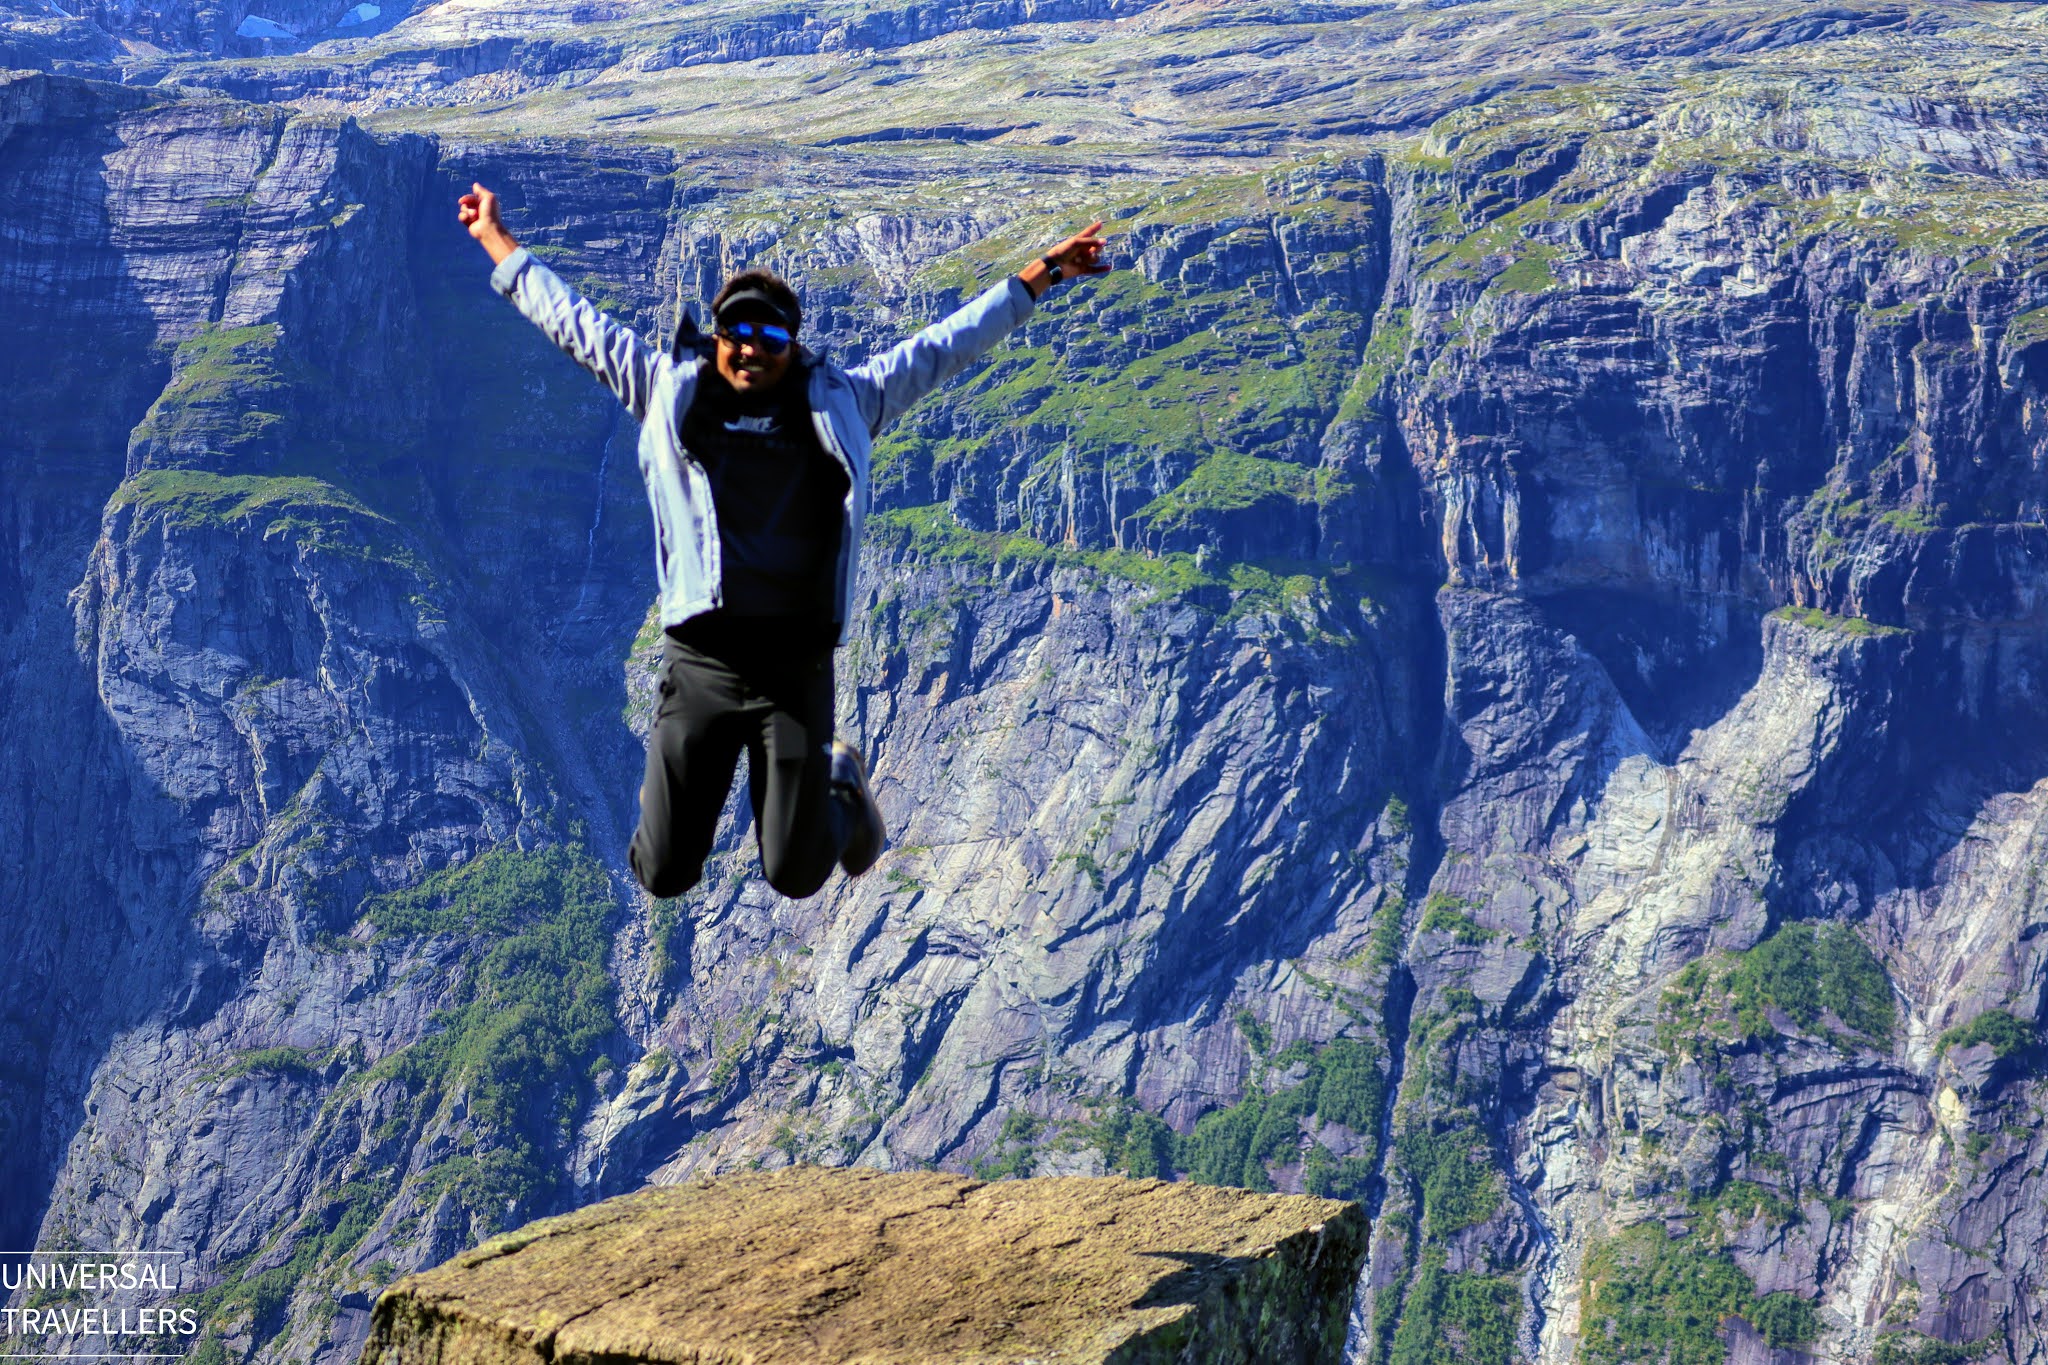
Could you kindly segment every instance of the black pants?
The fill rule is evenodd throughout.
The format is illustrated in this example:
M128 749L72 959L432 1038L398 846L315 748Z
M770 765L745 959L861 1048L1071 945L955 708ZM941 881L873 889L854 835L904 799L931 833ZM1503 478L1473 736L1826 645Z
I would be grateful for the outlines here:
M743 748L749 757L749 793L764 876L778 892L796 899L819 890L838 858L851 821L831 792L829 752L835 714L832 637L772 620L694 620L666 635L658 704L640 797L640 819L628 856L639 884L658 898L680 895L698 882Z

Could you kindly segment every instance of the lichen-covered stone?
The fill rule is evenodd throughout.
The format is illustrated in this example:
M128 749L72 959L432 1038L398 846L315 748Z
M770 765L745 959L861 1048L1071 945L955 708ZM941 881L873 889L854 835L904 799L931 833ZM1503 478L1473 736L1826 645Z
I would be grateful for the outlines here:
M1356 1204L1153 1181L1074 1177L986 1183L943 1173L888 1173L800 1166L643 1191L535 1223L395 1285L378 1300L363 1365L536 1365L635 1360L670 1365L950 1365L959 1362L1065 1365L1232 1362L1338 1362L1353 1283L1365 1251L1365 1219Z

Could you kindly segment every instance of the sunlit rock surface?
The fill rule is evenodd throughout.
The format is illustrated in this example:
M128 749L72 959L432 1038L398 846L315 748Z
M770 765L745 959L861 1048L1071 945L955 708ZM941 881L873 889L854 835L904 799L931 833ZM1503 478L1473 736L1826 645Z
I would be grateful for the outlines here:
M1149 1181L1068 1177L987 1184L951 1175L796 1167L774 1172L735 1174L619 1198L520 1229L391 1288L378 1300L365 1365L601 1359L702 1364L759 1361L933 1365L957 1361L1091 1365L1095 1362L1340 1362L1353 1284L1364 1256L1365 1220L1354 1204Z
M937 6L786 17L714 4L613 12L438 6L342 46L224 58L135 34L186 22L172 5L112 18L8 8L8 60L41 67L0 84L0 701L0 899L16 913L0 998L0 1232L7 1244L176 1250L203 1289L208 1358L339 1361L359 1350L381 1285L527 1221L655 1182L797 1162L1000 1175L1124 1172L1360 1198L1377 1223L1350 1346L1363 1359L2040 1359L2043 1325L2043 582L2048 318L2038 8L2008 4L1557 6ZM740 810L698 892L650 906L622 874L654 667L649 533L629 429L603 393L493 296L451 204L474 179L503 190L514 229L569 280L654 337L741 263L768 263L798 282L812 342L857 360L1100 214L1121 270L1057 292L1018 335L884 438L856 638L838 661L846 733L866 748L896 844L870 875L792 904L760 884Z

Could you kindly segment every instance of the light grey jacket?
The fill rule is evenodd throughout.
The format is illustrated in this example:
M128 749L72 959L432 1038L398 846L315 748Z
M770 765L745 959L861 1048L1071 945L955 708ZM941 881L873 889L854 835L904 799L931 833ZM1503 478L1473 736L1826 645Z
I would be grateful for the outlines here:
M522 248L495 267L491 283L576 361L606 383L641 424L638 455L653 515L661 624L670 627L722 604L720 537L707 474L681 442L682 422L694 396L699 370L694 356L676 361L600 311ZM851 619L861 536L868 505L872 439L933 388L966 367L1032 314L1036 300L1015 275L998 283L948 317L850 370L822 360L811 365L808 398L820 443L848 475L836 584L840 642L844 644Z

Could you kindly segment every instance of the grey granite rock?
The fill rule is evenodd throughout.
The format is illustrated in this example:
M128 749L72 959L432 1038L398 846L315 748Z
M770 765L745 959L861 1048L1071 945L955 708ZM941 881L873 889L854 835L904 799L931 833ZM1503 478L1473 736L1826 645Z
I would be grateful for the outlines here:
M360 47L225 63L122 57L153 89L22 74L0 86L0 301L20 330L4 361L0 650L0 892L19 922L2 993L0 1235L178 1250L224 1350L264 1362L352 1355L378 1284L511 1224L653 1182L795 1160L1007 1174L1146 1169L1362 1197L1378 1221L1352 1345L1369 1360L1481 1350L1562 1362L1615 1322L1604 1288L1653 1253L1711 1269L1752 1299L1714 1335L1728 1359L1866 1359L1932 1342L2015 1363L2041 1354L2040 879L2043 290L2036 14L2013 5L1643 8L1616 23L1502 3L1211 15L1181 6L774 18L714 6L566 27L552 8L435 9ZM798 905L757 881L739 794L702 890L649 905L621 874L654 654L633 436L598 390L491 298L449 206L474 179L502 187L516 226L565 276L653 335L739 263L767 261L799 282L817 344L863 355L1104 210L1129 270L1055 296L1016 341L916 413L882 446L870 574L840 678L846 732L866 747L895 843L875 872ZM45 66L96 60L56 18L10 9L9 36ZM525 953L579 1005L559 1017L520 992ZM1556 58L1546 75L1502 62L1515 43ZM615 125L663 143L562 138ZM1318 79L1359 52L1367 80Z

